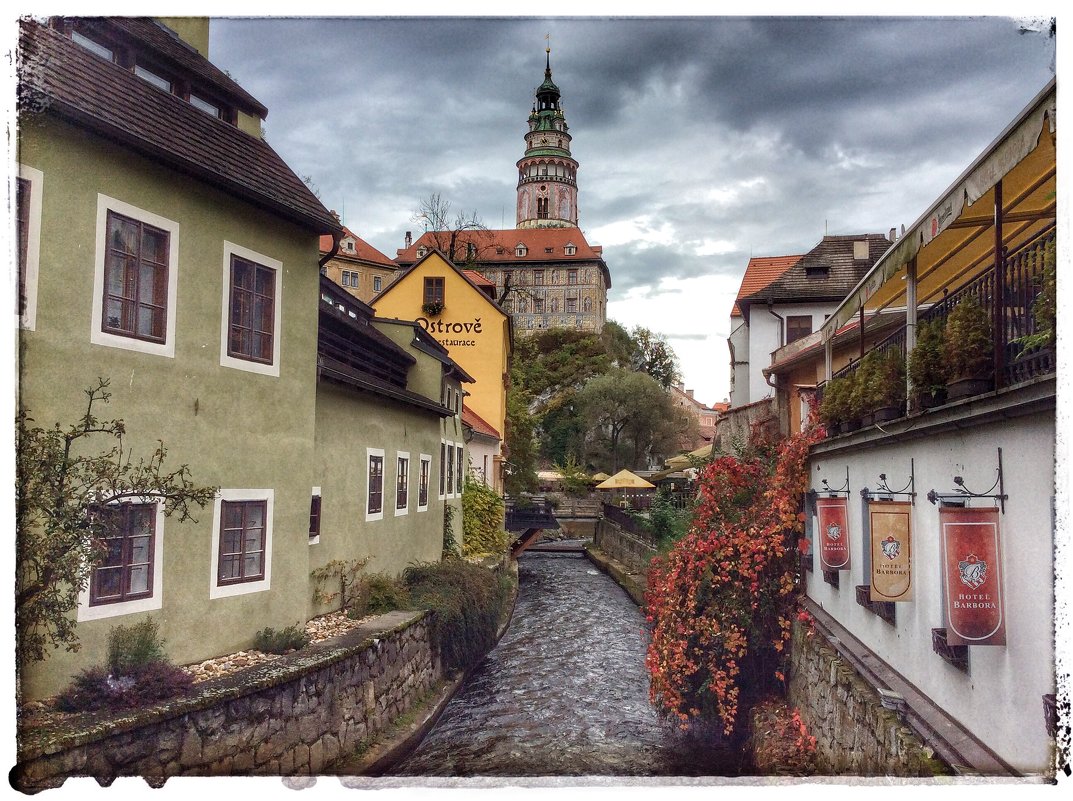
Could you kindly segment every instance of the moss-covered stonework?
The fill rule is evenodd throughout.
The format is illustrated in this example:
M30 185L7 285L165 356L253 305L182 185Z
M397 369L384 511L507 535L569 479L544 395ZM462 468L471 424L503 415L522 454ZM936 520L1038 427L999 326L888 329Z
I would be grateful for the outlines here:
M313 775L344 754L357 749L428 694L444 675L431 647L426 612L392 612L360 626L348 634L236 674L197 685L194 694L151 708L105 716L99 714L67 719L55 729L19 730L18 765L12 779L18 789L31 792L60 785L68 777L91 776L105 783L118 776L141 776L153 784L175 775Z
M643 586L651 560L657 553L656 549L639 538L627 532L606 517L597 521L592 543L606 556L622 564L629 572L640 576Z
M788 698L790 704L797 708L811 735L816 736L816 754L820 773L832 775L926 777L949 774L951 770L908 728L896 712L883 707L878 693L818 634L810 634L801 625L795 625L792 643L791 671Z

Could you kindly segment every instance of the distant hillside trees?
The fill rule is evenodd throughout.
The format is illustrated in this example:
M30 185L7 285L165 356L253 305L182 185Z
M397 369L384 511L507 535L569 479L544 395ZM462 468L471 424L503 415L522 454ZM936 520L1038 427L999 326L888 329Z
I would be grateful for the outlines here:
M565 329L547 329L515 343L509 396L508 457L514 477L508 481L508 493L534 487L536 462L552 465L573 462L602 469L645 466L650 458L675 454L678 440L695 429L695 421L672 404L666 388L679 379L678 360L665 337L638 326L632 333L610 320L601 334ZM519 477L527 474L533 479L528 483Z

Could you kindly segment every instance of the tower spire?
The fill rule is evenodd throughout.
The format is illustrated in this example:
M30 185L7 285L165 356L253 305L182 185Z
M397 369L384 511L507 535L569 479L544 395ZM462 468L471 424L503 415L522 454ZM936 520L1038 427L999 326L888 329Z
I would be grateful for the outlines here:
M545 36L546 65L543 83L535 91L536 100L529 118L529 129L526 135L526 152L517 164L519 172L517 211L517 228L578 227L576 174L578 165L569 152L571 139L562 108L560 90L553 81L550 63L550 33Z

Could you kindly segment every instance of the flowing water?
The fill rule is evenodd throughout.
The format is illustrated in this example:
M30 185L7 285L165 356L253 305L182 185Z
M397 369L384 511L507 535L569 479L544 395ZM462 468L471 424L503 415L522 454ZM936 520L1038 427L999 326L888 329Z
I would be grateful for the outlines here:
M644 663L647 640L644 617L626 593L582 556L525 552L519 560L519 594L513 620L502 640L477 668L417 749L389 773L396 776L733 776L741 772L740 750L709 741L703 744L660 719L648 699L648 679Z

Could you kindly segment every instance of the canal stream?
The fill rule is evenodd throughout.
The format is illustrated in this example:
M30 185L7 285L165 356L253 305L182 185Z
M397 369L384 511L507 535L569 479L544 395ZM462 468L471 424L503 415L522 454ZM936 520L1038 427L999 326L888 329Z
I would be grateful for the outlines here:
M525 552L519 559L519 594L512 623L496 648L486 657L445 709L441 718L414 752L390 771L393 776L690 776L735 776L742 771L740 751L708 742L703 744L681 732L674 724L661 720L648 700L648 677L643 663L648 640L643 616L625 592L582 555Z

